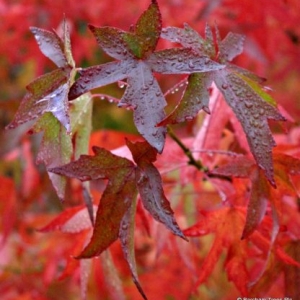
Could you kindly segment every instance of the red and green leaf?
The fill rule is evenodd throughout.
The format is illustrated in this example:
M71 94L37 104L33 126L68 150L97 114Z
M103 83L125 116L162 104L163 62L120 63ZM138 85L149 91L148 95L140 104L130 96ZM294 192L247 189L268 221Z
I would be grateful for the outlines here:
M137 22L132 32L127 32L111 27L105 27L97 28L93 26L89 26L101 48L110 55L119 60L101 65L84 69L80 72L81 76L72 87L69 94L69 99L74 99L89 90L98 87L127 78L127 83L126 90L123 97L120 102L119 106L125 106L134 109L134 121L138 130L147 141L161 153L163 149L165 141L165 127L158 128L155 126L164 119L165 115L164 111L165 101L160 88L153 74L155 72L166 74L188 74L196 72L204 72L221 69L223 66L212 61L208 58L193 52L189 49L170 49L154 52L160 35L161 27L161 20L159 8L157 2L153 1L148 8L141 16Z

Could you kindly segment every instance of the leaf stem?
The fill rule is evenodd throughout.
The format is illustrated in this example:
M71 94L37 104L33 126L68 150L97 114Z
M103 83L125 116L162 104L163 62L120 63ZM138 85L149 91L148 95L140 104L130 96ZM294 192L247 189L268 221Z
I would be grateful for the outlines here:
M174 132L170 126L167 126L167 131L169 135L178 145L189 159L188 165L189 164L194 166L200 171L207 172L209 171L207 167L203 166L203 165L200 160L196 160L193 155L189 148L186 147Z

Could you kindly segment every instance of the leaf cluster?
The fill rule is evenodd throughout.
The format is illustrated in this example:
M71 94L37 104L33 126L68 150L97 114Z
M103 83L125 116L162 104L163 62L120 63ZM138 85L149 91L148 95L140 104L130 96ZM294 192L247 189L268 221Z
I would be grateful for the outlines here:
M153 1L128 32L114 27L101 27L89 26L101 49L114 59L110 62L86 68L76 68L72 55L68 27L64 25L63 36L59 37L56 32L37 28L31 28L41 52L57 65L55 70L38 78L27 86L27 93L23 99L14 119L7 128L13 128L30 121L35 121L31 133L44 132L37 160L45 163L51 180L60 198L65 198L66 177L76 178L83 182L85 191L89 194L90 188L86 181L108 180L94 215L93 199L86 197L86 203L93 232L90 240L77 258L91 258L99 255L119 239L134 281L142 296L147 298L138 281L134 251L135 215L139 200L154 219L163 224L174 234L184 239L188 236L198 236L216 232L216 239L209 254L204 263L204 270L198 280L198 284L202 283L210 273L225 244L228 251L226 266L229 270L230 277L244 296L249 292L245 282L250 281L246 268L242 270L243 282L239 281L235 273L237 268L247 256L247 246L245 242L240 250L237 245L240 238L248 239L261 223L266 213L267 200L274 199L276 183L292 190L292 183L280 173L279 166L283 166L285 161L289 162L289 173L299 174L298 161L288 156L275 155L275 172L273 164L272 148L276 146L269 127L268 120L284 121L285 119L276 108L276 103L263 87L263 79L250 72L235 65L231 61L242 52L245 37L239 34L230 33L222 40L217 25L213 30L206 24L204 38L186 23L183 28L171 27L162 28L161 15L157 1ZM245 157L231 161L217 169L210 170L194 157L187 147L172 133L171 136L189 159L188 163L195 166L206 179L231 180L235 178L251 178L251 189L248 210L227 207L219 211L206 214L208 226L204 221L182 231L174 218L174 213L164 191L161 174L155 164L158 154L163 153L166 142L167 126L195 119L201 110L213 118L215 112L211 110L212 86L221 94L242 128L255 161ZM93 146L94 155L88 155L88 142L91 131L92 99L91 90L120 81L127 87L117 107L132 109L134 124L144 140L140 142L125 141L130 154L125 157L121 157L103 148ZM172 112L167 116L164 111L167 101L157 79L156 74L180 74L186 76L187 84L179 102ZM272 201L273 225L269 248L272 249L279 231L279 203ZM156 50L160 38L175 43L173 48ZM229 238L225 238L225 230L234 231L235 224L239 230ZM275 255L283 256L281 248L274 251ZM227 219L235 220L223 227ZM289 263L297 265L292 258ZM79 78L75 80L78 72Z

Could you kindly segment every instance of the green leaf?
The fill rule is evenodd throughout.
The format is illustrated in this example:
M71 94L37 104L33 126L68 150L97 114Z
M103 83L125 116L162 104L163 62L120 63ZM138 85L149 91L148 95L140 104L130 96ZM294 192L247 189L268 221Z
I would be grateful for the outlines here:
M46 166L47 170L52 167L68 163L71 159L73 148L72 144L71 137L66 131L66 130L61 124L54 116L52 113L47 112L37 121L33 128L33 132L43 132L43 136L41 144L39 150L37 158L37 162L39 163L43 162ZM63 200L65 195L66 179L67 178L48 172L49 176L54 187L60 199Z
M79 97L75 100L70 103L70 108L71 126L73 135L74 145L74 158L77 159L83 154L88 154L89 146L89 141L92 128L92 106L93 102L92 101L91 94L87 93Z
M132 53L138 58L145 58L155 50L160 35L162 23L161 22L161 16L158 5L156 1L153 1L150 5L146 11L141 15L136 24L133 32L126 33L123 37Z
M209 73L195 73L190 75L188 79L188 85L179 103L174 110L168 117L158 124L160 126L174 123L178 123L190 120L194 118L198 113L202 109L208 113L210 113L208 105L210 96L208 90L212 82L212 78Z

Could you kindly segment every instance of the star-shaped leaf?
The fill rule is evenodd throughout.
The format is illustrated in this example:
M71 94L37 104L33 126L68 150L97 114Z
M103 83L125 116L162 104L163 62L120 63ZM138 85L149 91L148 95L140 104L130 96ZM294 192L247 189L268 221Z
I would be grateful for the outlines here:
M94 156L82 155L77 160L60 167L53 167L50 171L60 175L77 178L83 181L101 179L109 179L106 188L102 195L97 211L94 229L92 237L90 241L78 258L88 258L99 255L115 241L119 238L121 243L125 258L129 265L135 284L145 299L147 299L138 281L135 261L134 256L134 242L133 238L137 193L139 192L144 206L156 220L162 223L171 230L174 234L186 239L175 220L174 215L169 203L164 194L162 187L162 181L159 173L152 163L156 160L157 151L146 142L142 142L132 143L127 140L127 144L132 154L136 165L131 161L125 158L117 156L108 151L103 148L93 147Z
M271 184L275 186L274 177L272 155L272 149L275 145L271 132L268 125L268 119L273 119L279 121L286 120L280 114L276 108L276 102L259 85L263 80L250 72L229 63L233 58L242 53L245 36L238 34L230 33L222 40L221 40L217 26L215 32L216 38L216 42L214 42L212 31L207 24L206 30L206 38L204 39L194 30L186 24L183 29L169 27L162 30L162 37L169 40L180 43L185 47L190 47L196 52L206 56L226 66L224 69L206 73L196 74L190 74L189 83L183 96L180 102L172 113L164 120L159 125L165 125L169 123L178 123L196 116L199 110L203 109L208 112L209 94L207 90L213 80L240 122L246 135L252 153L258 164L265 172L265 174Z
M72 121L70 118L70 113L68 97L69 90L75 73L75 64L72 55L68 28L65 21L63 23L63 36L61 39L56 32L33 27L31 29L42 53L54 62L58 68L51 72L41 76L36 79L27 86L27 93L24 97L13 120L6 128L14 128L21 124L34 120L36 121L31 131L35 133L39 132L43 132L43 137L38 156L38 162L44 162L47 168L64 164L70 161L73 151L71 132L76 133L76 141L74 141L75 153L77 155L87 152L87 146L79 146L80 143L87 142L87 137L80 133L82 130L78 128L77 123L81 118L75 119L75 113L74 109L80 100L76 100L71 104L72 108ZM50 172L49 176L59 197L63 200L66 184L66 179ZM85 131L89 134L88 130L89 126L85 126Z
M189 49L168 49L154 52L161 32L161 18L159 8L156 1L152 1L147 10L141 15L132 31L128 32L116 28L108 27L103 27L97 28L93 26L89 26L101 48L108 54L119 61L112 62L105 64L84 69L80 72L81 76L72 87L69 94L69 98L73 99L86 92L94 88L122 80L127 78L127 84L125 93L118 106L125 106L133 109L135 124L138 130L148 142L160 152L162 152L165 140L165 127L156 128L156 125L165 118L164 107L166 103L160 88L153 74L155 72L166 74L188 74L196 72L204 72L223 68L223 66Z

